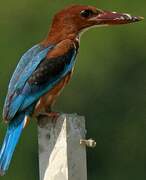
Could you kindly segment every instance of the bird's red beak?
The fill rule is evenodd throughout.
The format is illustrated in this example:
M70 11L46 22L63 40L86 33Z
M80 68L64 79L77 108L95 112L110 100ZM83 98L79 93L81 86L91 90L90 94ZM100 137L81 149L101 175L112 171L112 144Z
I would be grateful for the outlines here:
M94 16L94 20L98 23L97 24L101 25L99 24L104 25L104 24L107 25L113 25L124 24L137 22L142 20L145 18L138 16L132 16L129 14L125 13L121 13L106 11L100 11L102 12L95 17Z

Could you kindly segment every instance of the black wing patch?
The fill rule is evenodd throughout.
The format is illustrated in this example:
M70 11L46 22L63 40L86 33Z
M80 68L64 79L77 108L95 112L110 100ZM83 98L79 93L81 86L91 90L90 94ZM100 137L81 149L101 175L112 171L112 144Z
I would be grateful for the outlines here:
M46 83L62 73L66 66L67 65L71 62L72 57L75 51L76 50L72 48L69 52L62 56L56 58L52 58L48 60L49 59L44 59L44 61L42 61L34 73L33 73L28 82L30 83L28 84L34 85L32 84L37 85L42 85Z

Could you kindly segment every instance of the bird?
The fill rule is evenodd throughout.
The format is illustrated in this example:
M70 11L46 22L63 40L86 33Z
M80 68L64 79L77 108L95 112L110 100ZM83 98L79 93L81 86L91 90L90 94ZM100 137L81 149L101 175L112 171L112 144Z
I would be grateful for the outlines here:
M71 78L73 73L77 55L79 51L80 41L81 34L86 30L95 27L125 24L136 22L143 20L143 17L137 16L132 16L126 13L119 13L111 11L102 10L92 6L74 4L66 7L62 10L56 13L53 18L49 32L42 42L40 42L24 53L19 62L11 78L8 86L8 90L3 109L3 119L7 126L7 130L0 152L0 175L4 175L8 169L14 152L23 130L29 122L31 117L38 117L41 115L45 115L51 118L57 118L60 113L52 111L52 107L56 101L57 98L60 94L63 88L67 85Z

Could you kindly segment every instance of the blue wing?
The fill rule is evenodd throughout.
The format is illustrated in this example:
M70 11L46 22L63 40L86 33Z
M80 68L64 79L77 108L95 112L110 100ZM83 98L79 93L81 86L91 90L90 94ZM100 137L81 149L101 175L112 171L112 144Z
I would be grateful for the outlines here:
M77 54L76 50L75 49L71 49L70 52L67 53L67 56L62 56L48 61L49 66L48 70L49 70L47 75L49 74L48 78L46 80L45 77L47 76L42 77L39 82L37 80L32 83L27 82L26 85L23 90L24 101L21 106L20 109L22 111L28 107L34 102L40 98L40 97L51 89L64 77L71 71L75 63L76 54ZM51 67L52 69L52 77L51 74ZM52 67L56 66L55 67L55 68ZM57 72L56 70L57 68ZM42 81L43 79L43 83ZM36 74L37 76L37 73Z
M25 53L21 58L13 74L9 84L8 90L8 94L11 93L13 93L15 90L15 85L16 85L19 78L22 72L23 72L27 65L32 59L32 57L34 57L42 50L43 50L42 46L38 45L36 45L34 46Z
M47 54L54 46L51 45L46 48L45 48L41 45L38 44L33 47L24 54L20 60L12 77L9 84L8 91L4 106L3 112L3 116L5 120L9 120L9 114L10 112L12 118L15 115L21 104L18 103L18 104L13 103L14 100L17 99L17 96L23 88L27 80L31 75L33 71L37 68L38 64L45 58ZM10 107L12 107L12 110L10 110Z
M37 102L40 97L47 92L52 88L66 75L70 72L75 62L75 58L77 53L75 49L71 49L68 53L60 57L50 60L42 61L46 56L46 55L50 49L50 46L49 48L41 50L42 51L37 52L25 66L24 70L21 72L21 76L18 78L17 82L13 88L13 92L10 97L9 93L8 95L9 99L7 99L5 105L4 110L4 114L6 118L6 119L11 120L15 115L18 111L22 111L29 107L31 105ZM41 72L42 67L47 67L47 71L45 70ZM12 79L11 82L13 81Z

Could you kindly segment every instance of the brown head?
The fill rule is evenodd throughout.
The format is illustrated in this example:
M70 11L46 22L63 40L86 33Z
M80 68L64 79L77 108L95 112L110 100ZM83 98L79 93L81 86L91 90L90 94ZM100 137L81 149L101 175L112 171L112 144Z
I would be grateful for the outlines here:
M88 28L96 26L96 27L103 26L114 25L131 23L139 21L143 19L142 17L136 16L131 16L130 14L105 11L92 6L74 5L69 7L68 7L57 13L54 17L52 24L51 29L49 33L48 40L54 42L52 41L56 42L64 39L69 37L73 37L79 35L79 33Z

